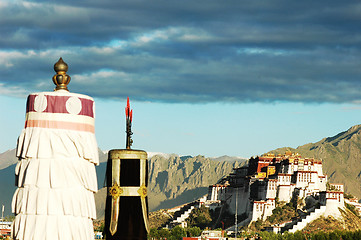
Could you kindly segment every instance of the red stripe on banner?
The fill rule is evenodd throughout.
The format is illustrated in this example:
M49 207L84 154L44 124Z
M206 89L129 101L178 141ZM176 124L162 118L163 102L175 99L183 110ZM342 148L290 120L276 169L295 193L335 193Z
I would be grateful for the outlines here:
M36 120L27 120L25 123L25 128L30 127L48 128L57 129L63 129L81 131L91 132L94 133L95 131L94 126L89 124L81 123L68 122L60 121L37 120Z
M34 108L34 104L35 98L37 95L29 95L27 99L27 104L26 113L31 112L35 112Z
M71 97L67 96L53 96L45 95L47 99L47 106L45 110L42 112L53 113L68 113L67 109L66 108L66 101Z
M79 114L80 115L82 115L89 116L94 118L94 114L93 109L94 101L89 99L81 98L79 98L82 104L82 108Z
M47 100L47 106L45 110L42 112L49 113L62 113L69 114L69 113L66 108L66 103L68 99L73 96L55 96L45 95L45 96ZM82 115L87 116L94 118L94 114L93 109L94 101L89 99L77 97L80 99L82 105L82 109L78 115ZM27 103L27 107L26 112L36 112L34 108L34 105L35 99L38 95L33 94L28 96Z

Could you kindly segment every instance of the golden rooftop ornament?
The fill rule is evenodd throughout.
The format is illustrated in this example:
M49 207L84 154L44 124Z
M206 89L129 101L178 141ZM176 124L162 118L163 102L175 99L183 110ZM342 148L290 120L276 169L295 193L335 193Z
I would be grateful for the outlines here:
M55 91L60 90L64 90L69 91L67 87L71 79L72 78L68 75L66 73L68 69L68 65L62 60L61 56L57 63L54 64L54 69L56 73L53 77L52 79L56 87L54 90Z

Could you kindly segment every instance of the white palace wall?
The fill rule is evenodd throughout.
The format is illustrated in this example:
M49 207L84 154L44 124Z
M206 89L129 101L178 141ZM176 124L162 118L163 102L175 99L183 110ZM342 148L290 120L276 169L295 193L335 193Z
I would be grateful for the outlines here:
M269 199L266 201L255 201L253 202L252 221L256 221L259 219L263 220L262 221L266 220L267 217L272 215L272 210L275 209L275 199Z

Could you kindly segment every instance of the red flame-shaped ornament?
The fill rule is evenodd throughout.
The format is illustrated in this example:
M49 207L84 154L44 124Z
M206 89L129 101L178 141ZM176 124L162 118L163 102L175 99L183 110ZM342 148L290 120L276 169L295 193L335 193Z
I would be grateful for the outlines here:
M128 121L129 119L131 123L132 121L132 115L133 111L134 110L130 109L129 97L127 97L127 105L125 109L126 117Z

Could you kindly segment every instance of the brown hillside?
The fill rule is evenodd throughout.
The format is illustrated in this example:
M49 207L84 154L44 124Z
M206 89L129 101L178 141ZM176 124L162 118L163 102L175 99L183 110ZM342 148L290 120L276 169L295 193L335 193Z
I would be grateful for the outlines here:
M330 216L326 218L325 217L321 217L310 223L301 231L305 232L310 232L308 233L318 232L321 230L325 232L337 230L342 230L353 231L360 230L361 228L361 219L346 208L343 211L341 208L342 219L335 219L334 217Z
M361 199L361 125L357 125L344 132L337 134L336 136L325 138L318 142L306 144L295 149L289 148L280 148L270 152L275 153L284 153L286 149L297 152L304 157L314 158L323 160L323 170L328 176L329 181L333 183L341 183L345 185L345 192L351 193Z

